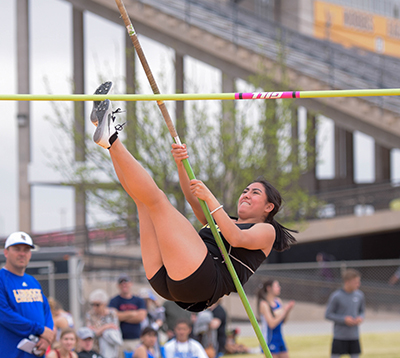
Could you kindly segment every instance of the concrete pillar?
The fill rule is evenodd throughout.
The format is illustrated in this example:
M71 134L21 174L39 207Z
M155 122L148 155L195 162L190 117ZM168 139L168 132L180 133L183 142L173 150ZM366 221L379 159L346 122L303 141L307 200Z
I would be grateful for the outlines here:
M75 94L82 94L85 92L84 79L84 24L83 11L73 8L72 24L73 34L73 69L74 91ZM84 187L78 184L75 188L75 223L76 235L75 239L77 244L86 244L88 247L88 239L86 233L86 195ZM75 161L80 162L85 162L85 135L84 102L74 102L74 127Z
M313 6L314 0L274 0L274 17L276 21L280 23L284 26L301 33L309 36L313 36L313 24L314 20L313 11Z
M347 170L346 181L346 185L353 185L354 183L354 144L353 133L351 132L346 131L345 135L346 137L346 164Z
M230 212L234 209L235 199L233 196L235 187L235 167L232 165L237 157L236 152L236 130L235 107L234 101L222 101L222 120L221 125L223 160L225 164L225 173L224 180L226 185L222 202L227 203L227 211ZM222 93L230 93L235 92L235 78L222 72Z
M186 141L185 139L187 131L187 127L186 120L184 112L184 101L176 101L175 106L176 130L182 142L185 143ZM176 93L185 93L184 82L184 56L181 54L175 51L175 90ZM185 215L186 213L186 200L182 192L179 190L176 195L177 207L178 210Z
M129 34L125 31L125 64L126 86L126 94L134 94L136 91L136 77L135 73L136 69L136 53ZM126 120L129 124L124 127L124 131L128 139L125 143L128 150L135 156L137 152L137 143L136 139L137 127L137 118L136 109L137 105L136 101L128 101L125 102L127 114L126 115ZM126 234L128 243L137 243L139 236L137 213L136 205L133 201L129 199L127 206L129 220Z
M299 132L298 113L298 109L297 107L293 107L291 111L292 120L291 121L291 150L293 159L293 163L298 164L299 162Z
M234 101L222 101L223 118L226 123L232 127L232 125L231 121L234 120L232 111L234 110ZM235 78L232 76L225 73L223 73L222 76L222 92L225 93L230 93L234 92L235 88Z
M384 147L376 143L375 144L375 182L377 183L382 182L386 182L390 181L391 168L390 161L390 149Z
M282 0L274 0L274 21L278 23L281 23L282 21Z
M73 8L73 53L73 72L74 94L85 94L84 68L84 24L83 11ZM84 109L84 102L74 102L74 109L75 149L75 161L85 161L85 122L84 118L85 114Z
M308 111L307 112L306 137L307 145L309 149L307 153L307 168L302 180L305 186L310 192L314 193L319 189L318 182L316 176L316 117L315 113Z
M175 53L175 93L184 93L184 56L176 52ZM184 115L184 101L176 101L175 113L176 115L176 129L178 134L183 142L185 142L186 130L186 121Z
M132 41L128 33L126 31L125 36L125 46L126 50L125 55L125 62L126 84L126 94L134 94L136 91L136 77L135 73L136 69L136 53L132 43ZM136 142L135 138L137 122L136 111L136 101L126 101L127 119L128 123L129 121L129 126L127 126L123 129L131 140L126 142L127 148L131 153L136 154L137 150Z
M354 165L353 142L353 134L335 125L335 180L338 186L350 185L354 184Z
M391 166L390 149L384 147L376 143L375 144L375 183L386 183L390 182L391 176ZM379 199L375 201L374 206L375 210L379 210L386 209L389 207L390 202L393 198L390 196L381 195Z
M18 229L27 232L31 232L31 190L28 175L28 171L30 160L30 102L17 101L18 148L18 185L19 207L19 216ZM29 0L17 0L16 4L17 8L16 15L17 51L17 89L19 94L30 93L30 53L29 30Z

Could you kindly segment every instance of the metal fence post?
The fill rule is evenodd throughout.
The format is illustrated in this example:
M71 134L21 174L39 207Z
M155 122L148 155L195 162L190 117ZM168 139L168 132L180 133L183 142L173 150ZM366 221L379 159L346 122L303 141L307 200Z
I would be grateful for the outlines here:
M81 259L77 256L71 256L68 261L68 278L69 292L70 312L73 317L76 327L81 327L83 320L81 309L80 300L81 291L79 283L80 281L80 277L83 267L81 263Z

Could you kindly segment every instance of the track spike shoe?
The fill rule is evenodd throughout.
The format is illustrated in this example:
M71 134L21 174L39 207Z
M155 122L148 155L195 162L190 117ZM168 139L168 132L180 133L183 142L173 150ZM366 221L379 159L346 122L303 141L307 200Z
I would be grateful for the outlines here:
M107 94L112 90L113 84L111 81L106 81L99 86L94 93L96 95L103 95ZM93 101L93 108L91 112L90 118L93 124L96 126L98 125L98 119L96 113L96 111L101 102L102 101Z
M110 148L113 142L117 137L117 131L114 126L114 122L115 118L111 108L111 101L107 99L100 102L96 110L97 120L98 118L98 125L94 133L93 138L94 142L99 145L106 149ZM114 140L110 139L114 136Z

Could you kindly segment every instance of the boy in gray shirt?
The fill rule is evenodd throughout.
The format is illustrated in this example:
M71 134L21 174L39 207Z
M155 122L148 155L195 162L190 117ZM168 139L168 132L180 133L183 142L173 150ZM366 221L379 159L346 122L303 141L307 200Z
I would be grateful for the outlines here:
M351 358L358 358L361 352L359 338L359 331L358 326L364 321L365 305L365 298L363 293L359 289L361 281L361 276L359 272L352 269L347 269L343 275L343 288L336 291L331 294L328 303L326 311L325 318L334 322L334 333L332 345L331 358L338 358L344 354L349 354Z

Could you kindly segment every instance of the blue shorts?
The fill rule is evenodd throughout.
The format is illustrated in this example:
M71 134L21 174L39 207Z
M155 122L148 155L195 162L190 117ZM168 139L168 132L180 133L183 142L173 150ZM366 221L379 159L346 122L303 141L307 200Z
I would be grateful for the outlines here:
M271 353L276 353L287 352L287 348L283 339L282 336L275 337L273 336L271 341L268 345L268 349L269 348Z

